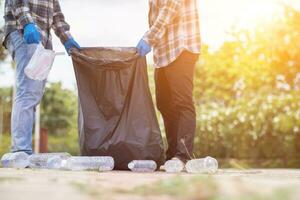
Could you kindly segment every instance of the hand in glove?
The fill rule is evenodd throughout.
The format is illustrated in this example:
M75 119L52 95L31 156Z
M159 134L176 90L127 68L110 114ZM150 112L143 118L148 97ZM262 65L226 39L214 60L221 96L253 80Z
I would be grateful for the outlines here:
M146 56L150 51L151 53L151 47L145 40L141 39L138 44L137 46L138 52L139 55L142 56Z
M41 35L34 23L28 23L30 24L25 25L24 30L24 36L23 34L24 39L27 44L36 44L40 43L41 39Z
M71 48L72 49L79 49L81 48L77 42L72 38L71 38L65 42L64 45L65 48L68 54L70 55Z

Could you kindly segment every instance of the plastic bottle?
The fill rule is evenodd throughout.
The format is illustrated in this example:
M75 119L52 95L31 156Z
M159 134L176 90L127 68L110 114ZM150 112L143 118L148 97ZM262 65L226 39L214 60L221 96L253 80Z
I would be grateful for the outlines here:
M28 167L29 163L28 159L29 155L27 153L23 152L18 152L14 153L8 153L2 156L1 161L2 167L7 168L24 168Z
M128 167L131 171L136 172L153 172L157 169L157 165L155 161L149 160L135 160L133 161L128 164Z
M114 160L112 157L106 156L85 157L83 157L77 156L79 157L70 157L69 159L61 161L61 168L63 169L76 171L85 170L92 170L109 171L113 170L114 166Z
M184 164L181 160L177 159L175 159L171 160L166 161L165 165L164 163L164 170L169 173L177 173L182 172L184 168Z
M29 157L29 166L30 168L41 169L46 169L48 168L47 163L47 161L51 158L55 157L59 157L63 159L66 159L72 156L68 153L41 153L39 154L34 154Z
M52 157L47 160L47 165L46 163L47 169L62 169L62 163L64 159L59 156L54 156Z
M217 172L218 168L218 164L217 160L213 158L208 156L208 157L200 159L196 159L188 161L185 167L188 173L207 173L212 174Z

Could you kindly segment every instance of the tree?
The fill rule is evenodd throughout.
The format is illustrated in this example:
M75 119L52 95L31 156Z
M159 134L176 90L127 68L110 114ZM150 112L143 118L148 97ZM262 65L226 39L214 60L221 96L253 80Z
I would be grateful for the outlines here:
M41 126L49 130L49 134L60 135L64 135L68 133L72 128L76 127L77 121L77 97L74 91L62 88L62 84L59 82L57 83L47 83L46 91L41 104Z
M6 56L5 49L1 43L0 48L0 61L4 60ZM3 28L2 26L0 29L0 41L2 41L4 36L3 33L4 35ZM2 0L0 0L0 7L2 3Z
M11 89L4 88L0 88L0 127L0 134L2 134L4 132L8 132L10 126L7 126L11 123L7 123L8 119L10 119L10 112L7 112L7 108L6 104L10 104L11 102L11 96L8 96L7 91ZM5 59L6 55L5 49L1 43L0 48L0 62L1 62ZM0 28L0 41L2 41L4 36L3 28ZM0 1L0 6L2 3L2 1ZM1 69L0 72L1 74ZM9 91L8 93L10 93Z
M300 148L300 93L300 12L288 6L284 6L282 14L271 23L258 25L255 30L242 30L234 29L230 34L231 40L227 41L216 51L210 51L209 47L204 44L202 55L196 70L195 91L195 98L197 105L197 131L195 143L195 152L199 157L210 155L221 158L254 159L280 159L287 166L300 166L300 158L298 154Z
M204 45L202 55L198 65L196 73L195 91L196 103L215 101L221 103L229 104L236 96L246 95L251 97L256 95L260 92L266 93L278 88L278 81L284 83L279 86L283 89L295 88L300 87L300 12L288 6L284 6L284 12L271 23L258 25L256 29L252 30L233 30L231 34L231 40L225 42L217 51L211 52L208 46Z
M0 134L3 133L10 133L10 120L11 116L12 94L12 88L0 88L0 132L1 130Z

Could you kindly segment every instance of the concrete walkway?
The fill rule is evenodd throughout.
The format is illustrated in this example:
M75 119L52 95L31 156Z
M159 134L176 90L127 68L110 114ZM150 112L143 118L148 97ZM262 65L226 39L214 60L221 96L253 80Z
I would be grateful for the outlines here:
M161 172L153 173L134 173L122 171L115 171L102 173L98 172L79 172L44 170L35 170L27 169L23 170L13 169L0 169L0 200L86 200L103 199L107 200L114 199L128 200L143 199L160 199L158 200L188 199L252 199L256 200L261 199L291 199L300 200L300 170L263 170L259 169L247 170L219 170L218 174L214 175L193 175L184 173L180 174L169 174Z

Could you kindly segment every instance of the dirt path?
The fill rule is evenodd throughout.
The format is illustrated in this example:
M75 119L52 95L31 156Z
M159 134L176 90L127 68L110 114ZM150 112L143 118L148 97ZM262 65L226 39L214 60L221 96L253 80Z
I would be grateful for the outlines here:
M217 198L244 199L245 196L249 199L294 199L296 200L300 199L300 170L246 170L242 171L234 170L220 170L218 174L212 176L204 175L192 175L184 173L180 174L169 174L161 172L150 174L146 174L116 171L104 173L96 172L76 172L62 171L40 170L30 170L0 169L0 200L42 200L80 200L109 199L126 199L130 200L141 199L213 199Z

